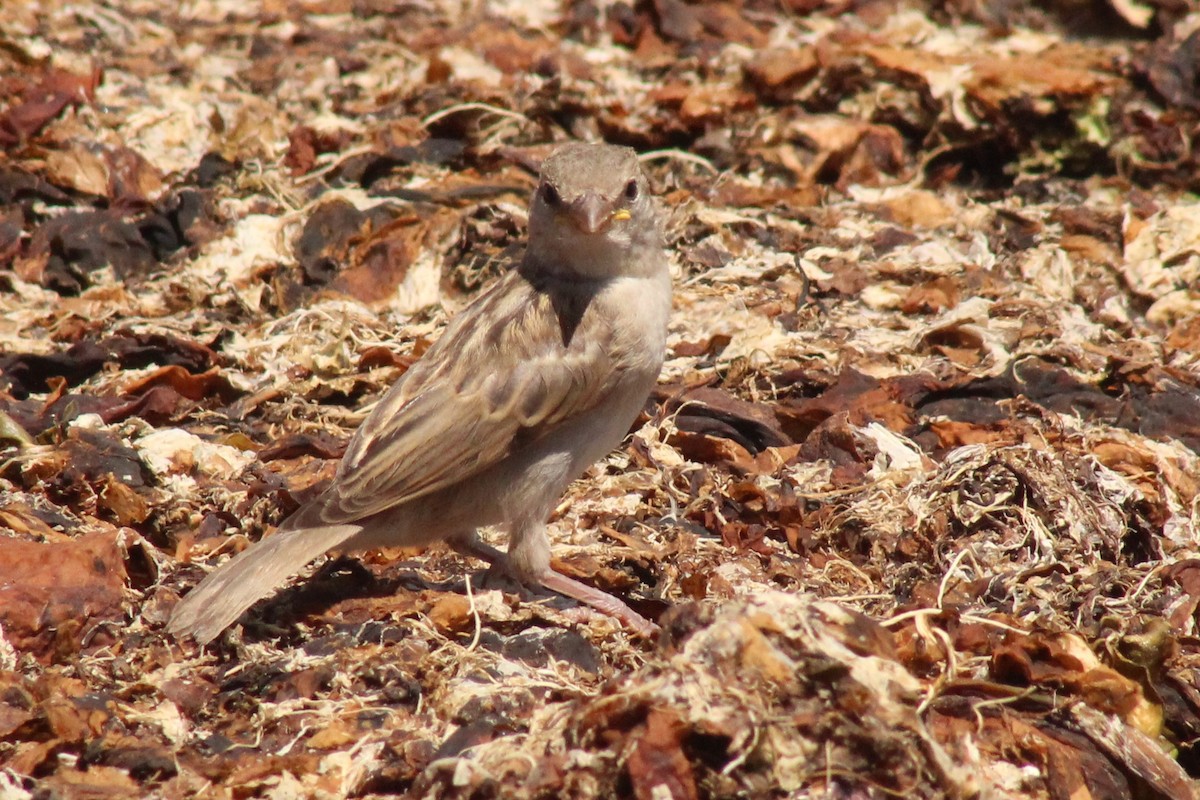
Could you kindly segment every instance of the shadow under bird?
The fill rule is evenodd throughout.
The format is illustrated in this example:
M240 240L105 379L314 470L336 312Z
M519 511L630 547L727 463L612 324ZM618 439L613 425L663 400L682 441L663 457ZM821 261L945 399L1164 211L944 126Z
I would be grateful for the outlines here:
M325 552L361 551L386 546L416 546L444 540L460 551L484 559L529 586L543 586L613 615L643 636L657 628L617 598L552 570L545 522L570 482L620 442L646 401L662 367L671 298L670 279L656 205L633 150L609 145L573 143L558 148L544 162L530 209L528 247L523 260L452 320L440 338L387 392L353 436L332 484L270 534L210 573L175 606L167 629L203 644L215 638L255 602L273 593L291 576ZM509 535L506 554L478 540L478 527L502 525Z

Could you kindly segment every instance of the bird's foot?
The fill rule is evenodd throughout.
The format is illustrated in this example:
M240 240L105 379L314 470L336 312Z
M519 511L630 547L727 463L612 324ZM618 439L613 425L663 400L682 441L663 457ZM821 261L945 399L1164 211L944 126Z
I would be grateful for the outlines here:
M586 604L621 621L635 632L644 637L650 638L660 630L658 626L635 611L619 598L550 569L540 576L541 586Z
M658 626L635 611L619 598L550 569L529 581L594 608L619 620L639 635L648 638L660 631ZM449 539L452 546L459 552L487 562L491 566L485 579L489 583L497 579L512 579L519 585L525 585L520 576L514 574L506 554L472 536Z

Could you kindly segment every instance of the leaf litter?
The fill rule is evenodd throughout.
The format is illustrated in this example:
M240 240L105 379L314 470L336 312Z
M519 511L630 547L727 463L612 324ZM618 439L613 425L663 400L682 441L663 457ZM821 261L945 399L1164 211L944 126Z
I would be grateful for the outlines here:
M492 4L469 14L452 4L233 7L204 1L179 9L127 0L94 6L53 2L18 7L0 25L0 792L11 797L834 797L1193 798L1200 775L1200 386L1197 13L1177 1L1007 4L681 2ZM162 636L173 603L210 568L266 533L332 475L343 446L371 404L435 339L448 318L520 254L533 169L554 142L582 136L637 146L665 207L676 291L664 376L625 444L574 484L550 521L556 568L622 596L665 629L649 643L563 598L519 593L443 547L330 557L253 611L205 653Z

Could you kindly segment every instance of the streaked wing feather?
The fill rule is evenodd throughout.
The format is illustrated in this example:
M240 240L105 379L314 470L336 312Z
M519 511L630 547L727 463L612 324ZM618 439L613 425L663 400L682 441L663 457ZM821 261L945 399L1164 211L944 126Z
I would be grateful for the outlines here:
M520 348L524 357L503 357L514 366L509 374L485 373L457 382L449 379L450 370L438 368L439 358L432 358L427 369L415 368L403 383L394 387L370 416L346 453L337 481L326 496L321 518L328 525L361 519L447 487L483 471L504 459L517 447L537 440L564 420L603 401L619 378L619 371L602 343L593 337L577 337L575 349L564 350L550 303L539 303L528 313L544 318L520 320L526 336L508 334L501 347ZM466 340L458 345L467 349L473 344ZM430 356L451 357L444 351Z
M514 420L486 419L480 414L482 405L476 396L455 394L440 385L401 406L396 417L369 442L356 466L341 473L328 498L322 518L328 523L360 519L446 487L503 458L518 426Z

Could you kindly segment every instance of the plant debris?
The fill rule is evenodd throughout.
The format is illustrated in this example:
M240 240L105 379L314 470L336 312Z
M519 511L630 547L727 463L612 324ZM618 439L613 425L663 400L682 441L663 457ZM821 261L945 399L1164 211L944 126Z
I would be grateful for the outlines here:
M1200 798L1200 13L1182 0L1017 3L597 2L354 4L48 3L7 6L0 27L0 797L637 797ZM676 297L663 379L624 445L573 485L550 522L556 569L622 597L664 628L658 641L635 640L610 619L557 596L519 590L442 547L325 558L202 652L162 633L172 607L209 569L264 535L328 480L364 411L433 343L448 319L520 255L536 166L558 141L603 138L638 148L664 207Z

